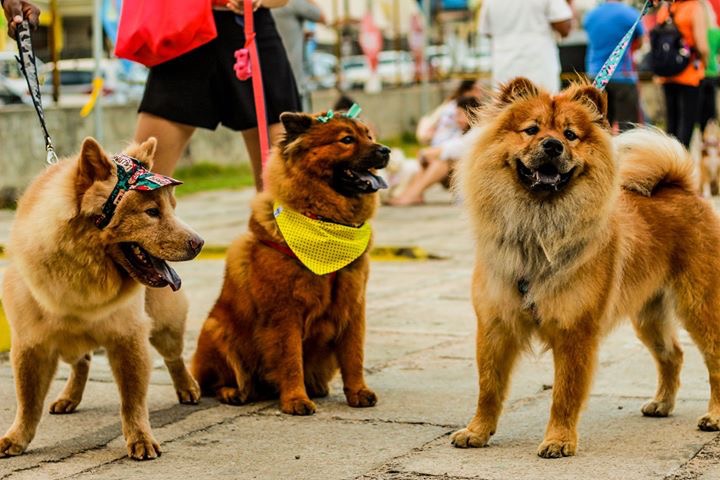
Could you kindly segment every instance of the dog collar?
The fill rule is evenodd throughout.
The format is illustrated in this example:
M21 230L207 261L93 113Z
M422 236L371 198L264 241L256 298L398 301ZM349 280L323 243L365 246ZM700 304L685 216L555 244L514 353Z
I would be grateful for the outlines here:
M95 220L96 226L101 229L109 224L118 205L126 192L130 190L147 191L155 190L167 186L183 184L182 182L167 176L154 173L148 170L141 164L139 160L124 154L119 154L112 157L112 159L116 165L117 175L118 180L115 186L103 207L102 212Z
M367 222L357 227L349 226L309 217L289 209L275 202L273 208L273 215L286 243L301 263L314 273L318 275L323 275L340 270L361 256L367 249L372 232L370 226Z

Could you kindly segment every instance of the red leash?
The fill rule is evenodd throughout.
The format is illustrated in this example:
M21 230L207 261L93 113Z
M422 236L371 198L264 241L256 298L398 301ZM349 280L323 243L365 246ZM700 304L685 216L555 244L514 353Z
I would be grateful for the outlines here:
M252 0L244 0L244 31L246 40L244 48L235 52L236 63L235 68L236 75L239 80L244 81L251 77L252 81L253 92L259 136L263 172L266 165L269 153L269 138L265 104L265 100L259 56L255 40L254 23L252 5Z

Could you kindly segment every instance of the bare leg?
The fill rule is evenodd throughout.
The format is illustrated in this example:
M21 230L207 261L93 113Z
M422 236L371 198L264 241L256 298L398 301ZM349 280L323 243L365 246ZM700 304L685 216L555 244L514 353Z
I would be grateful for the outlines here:
M135 142L142 142L151 137L157 138L158 144L153 166L153 171L165 175L172 175L177 164L191 137L195 130L195 127L178 123L146 113L139 113L136 127L135 138Z
M448 162L439 159L430 161L425 169L420 171L412 180L404 192L399 196L389 201L388 204L395 206L403 206L419 204L423 203L423 195L426 190L434 184L442 181L450 173L450 167Z
M263 188L262 161L261 151L259 139L259 133L257 128L252 128L241 132L249 155L255 180L256 191L261 191ZM284 128L281 123L276 123L269 126L269 135L270 147L278 144L284 133Z
M17 396L17 410L15 420L4 436L0 440L0 457L19 455L24 452L30 442L34 437L37 426L41 418L44 400L57 366L58 358L56 353L48 351L47 346L38 345L27 348L22 348L18 346L13 346L11 351Z
M661 294L647 303L633 322L638 337L652 353L658 369L658 384L656 393L653 400L642 406L642 415L654 417L665 417L673 410L677 391L680 384L680 371L683 359L683 354L678 342L670 313L668 302L665 296Z
M65 414L74 412L81 401L84 390L88 377L91 360L91 355L89 352L72 365L72 371L62 392L50 406L50 414Z

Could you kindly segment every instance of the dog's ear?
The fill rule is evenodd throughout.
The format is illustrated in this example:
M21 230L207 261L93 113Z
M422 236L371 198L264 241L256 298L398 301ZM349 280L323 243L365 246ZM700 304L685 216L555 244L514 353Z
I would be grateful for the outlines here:
M112 175L113 169L113 164L97 141L91 137L87 137L83 142L80 153L76 184L78 193L85 192L94 182L108 179Z
M149 163L148 167L150 168L156 152L157 146L157 139L154 137L149 137L147 140L139 145L138 150L139 150L137 158L142 161Z
M285 128L285 144L290 143L300 135L304 133L312 126L313 118L309 115L298 112L285 112L280 115L280 120Z
M582 84L575 84L568 89L568 94L571 99L582 103L586 105L597 114L597 118L593 120L601 123L607 121L607 112L608 106L606 93L588 84L580 83Z
M125 151L124 153L140 161L147 169L151 169L153 165L153 161L157 148L157 139L154 137L149 137L147 140L139 144L135 143L131 144Z
M523 77L518 77L501 86L495 101L497 105L504 106L520 99L530 98L539 95L540 89L528 79Z

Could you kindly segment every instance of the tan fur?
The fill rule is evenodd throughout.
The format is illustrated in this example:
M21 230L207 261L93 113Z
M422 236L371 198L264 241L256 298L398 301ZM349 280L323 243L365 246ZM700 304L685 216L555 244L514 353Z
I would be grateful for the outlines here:
M720 126L717 120L713 119L708 122L702 135L702 145L700 158L699 179L699 189L700 193L706 196L717 196L720 192Z
M314 413L317 405L309 398L328 395L330 379L340 370L348 405L355 407L374 406L378 397L366 385L363 372L365 317L365 292L369 268L368 251L334 274L316 275L297 260L263 243L269 241L286 244L273 216L274 200L297 212L309 213L347 225L359 225L370 220L377 205L377 194L342 195L333 186L333 172L341 165L356 166L371 163L382 169L386 164L389 150L374 141L363 123L338 116L324 124L307 115L285 113L281 118L288 133L284 142L274 153L268 164L268 191L260 194L253 200L248 232L237 239L229 249L223 288L201 331L192 363L192 372L206 394L214 395L223 403L238 404L259 399L279 396L281 410L287 414L306 415ZM341 141L349 136L354 140L346 144Z
M22 454L35 434L45 398L59 359L72 364L72 372L63 391L50 407L50 413L72 413L80 403L90 364L90 351L105 346L121 397L122 426L130 456L137 459L153 458L161 453L150 429L146 400L151 364L148 348L148 338L166 360L181 403L197 403L200 389L186 370L181 358L187 303L181 293L174 293L168 288L147 290L121 266L127 261L120 251L120 242L134 242L158 258L177 261L189 259L198 254L191 246L202 240L175 216L172 190L168 187L148 192L129 191L121 200L110 224L101 230L93 223L116 182L115 166L95 140L86 139L80 154L47 168L31 185L20 200L9 243L10 264L3 281L3 302L11 327L11 352L18 404L15 422L0 440L0 457ZM152 139L142 144L129 147L126 153L150 166L155 149L156 141ZM152 218L145 212L153 208L159 209L160 217Z
M720 223L712 208L694 193L691 161L681 145L657 130L636 130L620 135L613 144L605 119L605 99L588 84L578 84L553 97L524 79L517 79L503 88L494 105L495 118L487 122L474 150L461 167L461 184L478 243L472 295L478 322L477 353L480 388L477 413L467 427L453 434L452 441L458 447L484 447L495 432L514 361L535 336L553 352L555 375L550 421L537 454L546 458L574 455L578 444L577 426L580 410L588 397L600 339L623 317L630 316L640 339L648 346L658 365L658 389L654 399L641 408L645 416L666 416L673 410L683 356L671 320L675 313L703 353L710 374L711 396L708 412L698 423L702 430L720 429L720 288L715 279L720 267ZM532 192L521 183L516 161L528 167L541 158L542 143L550 138L561 141L564 149L559 161L573 174L565 189L555 193ZM518 281L527 280L528 293L522 294ZM531 135L524 129L537 124L538 132ZM579 139L566 138L567 129L577 134Z

